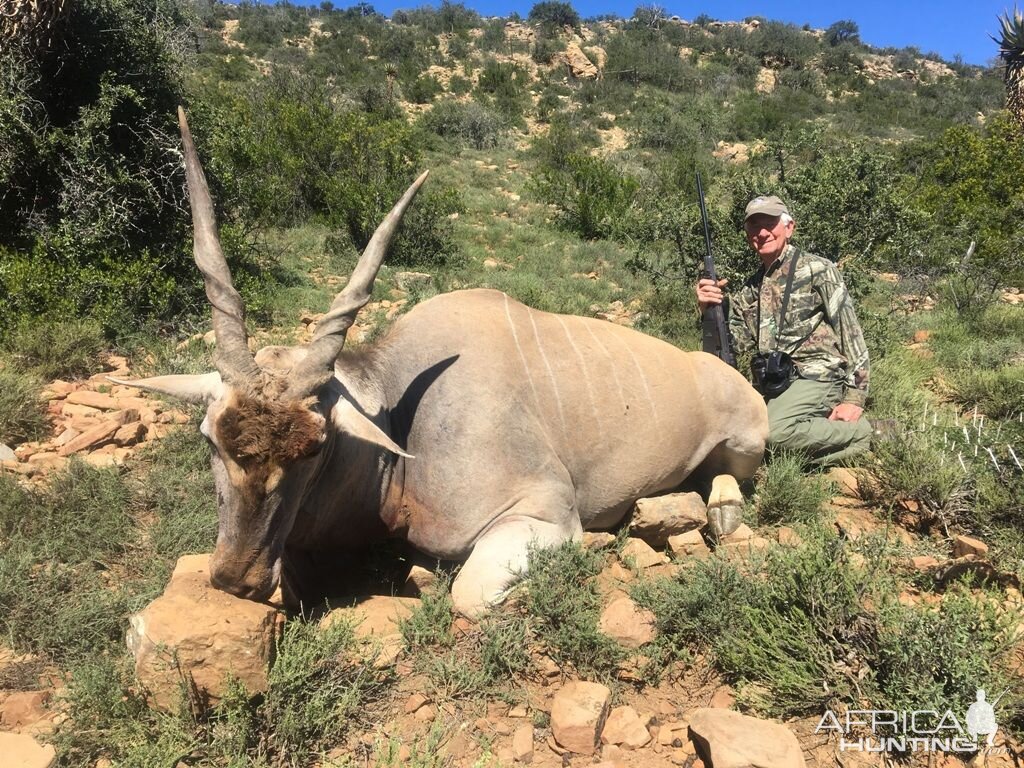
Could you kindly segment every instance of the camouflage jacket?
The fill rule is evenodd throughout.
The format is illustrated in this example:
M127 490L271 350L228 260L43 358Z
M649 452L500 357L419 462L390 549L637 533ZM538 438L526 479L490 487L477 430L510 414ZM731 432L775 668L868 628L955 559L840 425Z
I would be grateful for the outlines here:
M788 245L782 255L766 270L763 266L748 279L742 288L730 297L729 326L736 353L768 352L778 349L791 355L802 378L822 381L844 381L846 385L844 401L864 408L869 384L869 358L862 331L851 299L840 272L830 261ZM787 278L795 259L797 264L792 291L780 337L778 323ZM761 299L759 340L757 331L759 291Z

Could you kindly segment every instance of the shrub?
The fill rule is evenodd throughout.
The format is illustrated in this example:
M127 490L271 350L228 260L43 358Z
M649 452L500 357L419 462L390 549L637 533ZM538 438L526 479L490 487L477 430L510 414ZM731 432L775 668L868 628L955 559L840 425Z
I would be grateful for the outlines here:
M414 103L421 104L431 103L436 95L443 92L444 89L440 82L433 76L426 75L419 77L410 84L405 90L405 94L406 98Z
M527 19L529 23L537 25L548 30L560 30L567 26L579 31L581 21L579 15L570 3L557 0L543 0L534 5L529 12Z
M460 144L477 149L491 148L497 144L503 130L500 118L493 112L477 102L462 103L452 100L438 102L423 118L423 124L426 129L441 136L454 140Z
M31 60L9 46L0 53L0 189L0 312L10 319L21 315L76 318L92 312L109 328L128 328L140 317L172 317L201 295L185 244L181 171L167 149L176 145L175 107L184 100L180 79L185 13L175 0L155 4L138 0L88 0L70 5L59 43L47 55Z
M12 447L24 441L41 439L48 433L50 426L44 402L39 395L42 382L34 376L0 368L0 442Z
M102 330L96 321L89 319L76 319L48 321L42 318L34 320L23 320L14 327L3 343L3 349L20 369L31 371L47 381L58 378L73 378L94 373L101 369L100 354L105 346Z
M758 711L776 716L817 713L833 699L845 702L853 695L851 670L876 668L872 652L877 634L877 623L861 602L867 597L876 601L884 593L877 569L863 569L852 564L847 545L829 526L801 529L802 544L795 547L774 547L745 567L717 557L697 562L673 580L643 582L632 590L633 598L656 614L661 648L675 658L687 659L690 653L710 651L715 666L737 686L738 699Z
M610 238L631 204L639 186L636 180L621 173L608 161L587 155L572 155L566 158L563 168L541 167L532 185L541 200L558 207L560 220L565 228L587 239Z
M832 496L829 484L821 475L804 473L805 460L799 455L782 452L772 456L770 462L761 468L758 478L754 507L759 524L775 524L814 523L823 517L823 504Z
M572 665L579 674L593 674L607 677L623 657L623 651L616 643L597 629L601 602L592 582L604 563L600 554L584 549L572 541L557 547L531 550L529 557L526 607L528 615L534 620L538 640L544 643L554 658L561 663Z

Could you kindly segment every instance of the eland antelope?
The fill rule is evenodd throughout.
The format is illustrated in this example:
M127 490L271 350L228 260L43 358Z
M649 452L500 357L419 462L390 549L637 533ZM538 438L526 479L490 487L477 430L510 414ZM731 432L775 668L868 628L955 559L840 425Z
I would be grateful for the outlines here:
M292 600L317 593L317 573L308 564L347 558L378 538L400 535L428 557L466 560L451 588L457 610L471 617L500 598L527 563L528 547L579 539L584 529L609 529L621 521L638 498L674 489L688 478L713 482L711 513L734 514L742 501L734 479L751 477L762 457L768 432L766 405L739 373L709 354L682 351L663 341L605 321L536 311L495 290L465 290L431 297L397 320L384 340L343 352L347 330L368 300L391 237L427 173L415 181L378 228L307 346L262 348L253 356L248 348L243 305L220 249L211 199L183 111L179 112L194 231L194 254L212 307L216 371L201 375L162 376L122 383L207 405L200 430L211 443L220 522L210 578L217 587L246 598L266 600L280 583Z

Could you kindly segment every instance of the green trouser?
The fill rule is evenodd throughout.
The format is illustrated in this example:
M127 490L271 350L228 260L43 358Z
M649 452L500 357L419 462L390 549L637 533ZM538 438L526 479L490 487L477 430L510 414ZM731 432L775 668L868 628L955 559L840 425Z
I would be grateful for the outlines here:
M842 401L844 390L843 382L821 382L797 377L783 394L767 402L770 432L769 446L802 452L813 462L822 465L831 465L867 450L871 444L872 428L864 417L856 422L830 421L828 417L834 407Z

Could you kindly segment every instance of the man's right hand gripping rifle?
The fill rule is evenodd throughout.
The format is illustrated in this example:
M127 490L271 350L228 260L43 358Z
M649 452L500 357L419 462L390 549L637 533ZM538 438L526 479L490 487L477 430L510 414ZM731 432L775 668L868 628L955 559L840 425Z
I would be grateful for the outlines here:
M728 323L723 304L723 296L722 289L729 281L717 279L714 266L709 224L700 174L696 173L696 181L706 247L704 272L697 285L697 296L702 318L702 350L715 355L735 369L736 362L729 335Z

